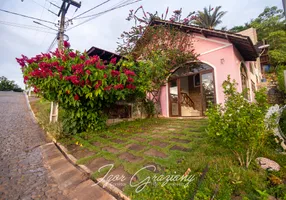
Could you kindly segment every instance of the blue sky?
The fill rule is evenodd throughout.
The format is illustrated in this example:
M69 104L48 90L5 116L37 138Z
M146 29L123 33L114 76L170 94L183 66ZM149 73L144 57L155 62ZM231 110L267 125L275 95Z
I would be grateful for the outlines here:
M122 32L128 30L134 24L125 20L128 15L130 9L135 9L142 5L146 11L164 13L168 6L170 11L182 8L183 14L187 14L192 11L202 10L206 6L211 5L214 7L221 5L223 10L228 12L224 17L221 26L226 26L230 28L236 25L241 25L253 18L257 17L263 10L267 6L276 6L282 9L282 0L241 0L237 1L231 0L218 0L214 1L208 0L195 1L187 0L142 0L142 1L132 5L110 12L73 29L65 33L69 36L72 48L82 51L87 50L92 46L94 46L111 51L115 51L117 44L118 38ZM25 29L3 25L3 21L34 26L38 26L32 20L2 12L0 12L0 76L5 76L14 81L22 87L24 86L20 69L15 59L23 54L29 57L46 51L55 37L55 34L45 33L34 30ZM12 0L0 0L0 8L11 11L55 22L59 19L42 7L43 6L57 13L59 9L51 5L48 0ZM106 0L82 0L82 7L74 14L75 9L71 8L67 14L68 18L79 14L100 3ZM88 13L93 14L109 8L122 0L111 0L106 4ZM55 4L60 5L62 0L50 0ZM81 22L80 20L74 20L72 27Z

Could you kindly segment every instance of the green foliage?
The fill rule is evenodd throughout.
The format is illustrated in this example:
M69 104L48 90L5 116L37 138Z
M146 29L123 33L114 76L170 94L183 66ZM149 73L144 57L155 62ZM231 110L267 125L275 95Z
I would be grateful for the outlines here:
M235 33L243 31L251 27L250 26L248 23L245 23L245 25L234 26L233 28L229 29L230 32L234 32Z
M257 29L257 34L259 42L260 41L266 40L270 45L269 49L269 53L271 64L275 66L277 65L286 63L286 31L285 16L283 10L279 9L275 6L271 7L266 7L262 13L256 18L247 23L243 26L237 26L233 27L230 31L237 32L247 29L251 27Z
M145 11L142 5L134 11L133 9L129 11L129 14L126 20L129 21L133 21L135 25L130 28L132 29L128 31L124 31L121 35L119 39L123 41L122 42L118 42L118 46L116 51L122 55L127 55L131 53L134 49L134 47L137 47L137 42L142 39L142 35L146 36L146 30L150 31L150 27L149 25L152 20L166 20L168 17L169 11L169 7L164 14L160 15L157 11L153 14L150 12L145 12ZM175 22L180 23L186 25L192 24L195 20L195 12L190 12L187 16L183 18L182 13L182 9L173 11L173 14L169 20L172 22Z
M116 65L116 59L112 59L109 63L103 61L98 56L88 57L86 53L74 52L71 48L66 48L62 51L57 50L51 54L38 55L30 59L24 56L22 59L17 59L22 68L25 83L29 86L34 87L35 92L49 101L54 101L58 102L60 107L65 111L65 118L63 122L64 128L64 132L68 134L73 134L89 130L97 130L105 127L106 117L104 110L108 108L118 101L126 99L134 94L136 86L133 84L136 78L136 74L127 68L136 63L132 62L121 62Z
M283 133L286 134L286 111L285 109L282 113L279 123L279 125Z
M203 11L198 11L198 14L194 23L199 26L206 28L208 28L212 29L216 27L218 25L222 23L221 18L228 12L224 11L219 11L221 10L221 6L218 6L214 8L213 9L211 5L207 8L206 6Z
M236 91L236 85L235 81L231 82L229 75L228 78L223 84L225 99L225 105L213 105L207 112L209 123L207 130L210 136L220 141L224 145L233 151L237 157L241 165L245 166L247 168L258 150L265 143L265 139L269 133L266 129L264 121L265 116L268 106L266 102L266 97L265 88L261 91L256 92L256 103L249 103L243 96L243 94Z
M23 90L13 81L8 80L6 77L2 76L1 78L0 76L0 91L10 91L19 92L23 92Z
M148 99L145 99L147 100L143 102L144 107L146 111L148 119L150 117L153 117L155 115L156 111L154 102Z
M277 78L278 84L278 88L279 90L284 92L285 94L286 92L285 84L284 75L284 70L286 70L286 65L279 65L276 69Z

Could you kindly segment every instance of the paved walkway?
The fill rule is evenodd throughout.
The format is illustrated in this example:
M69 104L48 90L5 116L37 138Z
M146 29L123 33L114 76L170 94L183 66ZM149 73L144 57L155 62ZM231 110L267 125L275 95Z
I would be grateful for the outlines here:
M35 123L28 109L23 93L5 92L0 92L0 199L59 199L63 200L68 199L115 199L102 189L98 187L91 187L92 182L65 159L52 143L48 143L41 128Z

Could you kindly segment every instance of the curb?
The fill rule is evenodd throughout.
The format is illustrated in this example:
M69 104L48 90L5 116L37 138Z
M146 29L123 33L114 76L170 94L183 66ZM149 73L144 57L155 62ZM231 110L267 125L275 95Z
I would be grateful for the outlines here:
M46 131L45 131L48 136L52 141L54 144L64 156L70 162L77 168L81 171L86 174L90 177L92 173L92 172L89 168L84 165L79 165L75 162L77 162L77 160L73 155L69 154L67 149L52 136L53 135ZM94 180L90 178L90 179L100 186L100 187L104 189L109 193L118 198L124 200L131 200L130 198L123 193L123 191L101 178L98 178L94 181ZM24 93L25 95L26 101L33 120L33 122L38 123L38 120L34 112L31 107L29 99L26 93Z

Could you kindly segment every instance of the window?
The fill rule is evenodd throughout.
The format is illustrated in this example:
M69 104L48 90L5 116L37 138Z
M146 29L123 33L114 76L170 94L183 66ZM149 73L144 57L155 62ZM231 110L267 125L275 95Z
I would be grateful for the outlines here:
M194 78L194 87L200 87L200 74L195 74L197 75L194 75L193 80Z
M258 85L259 81L258 76L256 74L256 82Z
M248 80L246 68L244 64L241 64L240 70L241 74L242 92L243 90L244 94L243 94L246 99L249 99L248 93L247 88L248 90Z
M251 61L249 65L250 71L253 75L253 63Z
M251 83L252 92L256 92L256 89L255 84L252 80Z

